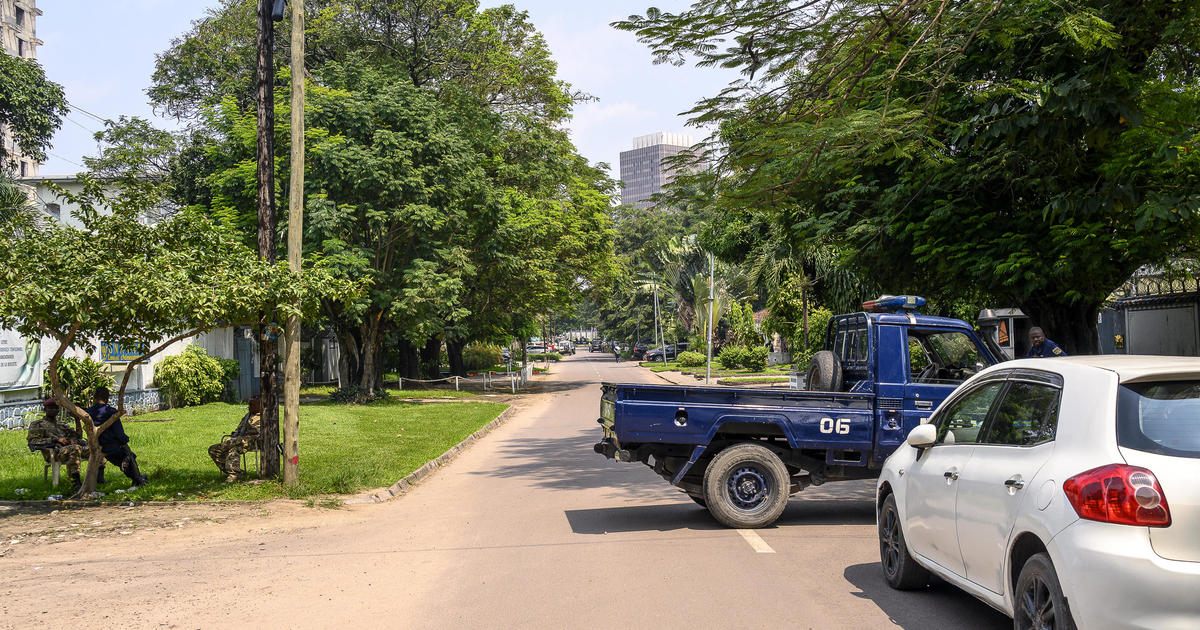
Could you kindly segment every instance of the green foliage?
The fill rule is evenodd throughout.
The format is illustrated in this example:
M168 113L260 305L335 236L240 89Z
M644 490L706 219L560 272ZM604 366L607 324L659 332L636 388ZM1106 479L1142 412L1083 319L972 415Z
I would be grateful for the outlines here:
M1095 349L1097 306L1137 268L1195 254L1200 228L1199 90L1195 82L1200 62L1200 11L1177 1L1083 3L1050 1L958 3L923 0L885 5L855 0L816 11L793 10L785 1L742 4L700 0L678 14L652 10L616 24L650 45L659 60L737 68L750 78L697 105L693 122L719 127L716 168L681 181L712 194L712 213L730 226L716 232L731 252L740 237L745 251L769 239L800 252L830 246L838 253L839 265L883 285L892 293L913 292L948 301L969 296L1018 305L1038 323L1064 331L1067 352Z
M62 124L62 119L69 111L62 86L48 80L42 68L35 60L6 55L0 55L0 127L5 127L17 142L21 153L36 162L44 162L53 136ZM13 156L8 153L9 147L0 144L0 171L5 170Z
M767 347L761 345L747 349L743 363L743 366L752 372L761 372L766 370L768 362L769 354Z
M730 329L728 334L734 343L743 347L751 348L762 344L762 336L757 329L754 319L754 311L750 303L731 302L728 315Z
M87 357L79 358L63 357L58 364L58 375L64 391L68 398L75 404L82 407L91 406L96 388L104 387L111 391L114 387L114 382L108 366L101 362L95 361ZM50 377L47 369L43 381L49 390ZM46 391L44 395L51 396L52 392Z
M471 371L488 369L502 362L502 349L498 346L480 343L467 344L463 351L464 368Z
M686 351L678 354L677 359L678 364L682 367L697 367L705 365L707 361L706 356L698 352Z
M721 350L718 356L718 360L723 369L730 370L738 369L745 366L748 358L749 349L739 346L727 346Z
M372 389L368 390L355 385L348 385L335 390L328 396L331 402L342 404L355 404L359 405L368 404L388 397L388 393L384 390Z
M558 353L534 353L528 355L528 359L530 362L541 361L561 361L562 355Z
M216 401L222 397L230 380L236 377L238 372L238 362L234 360L223 360L212 357L199 345L188 345L181 354L165 358L155 367L154 380L157 386L166 390L171 407L194 406Z

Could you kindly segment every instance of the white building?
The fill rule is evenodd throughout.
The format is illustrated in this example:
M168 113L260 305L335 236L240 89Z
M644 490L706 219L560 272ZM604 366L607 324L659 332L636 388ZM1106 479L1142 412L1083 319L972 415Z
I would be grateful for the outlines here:
M35 0L0 0L0 47L4 54L29 59L37 59L37 49L43 42L36 37L36 18L43 13L35 7ZM0 125L0 139L7 155L15 157L15 170L19 177L37 176L39 164L21 155L15 142L9 131Z

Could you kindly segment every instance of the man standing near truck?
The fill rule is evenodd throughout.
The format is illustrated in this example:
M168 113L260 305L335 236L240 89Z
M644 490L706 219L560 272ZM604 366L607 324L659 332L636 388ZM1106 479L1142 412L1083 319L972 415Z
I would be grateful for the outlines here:
M1040 358L1063 357L1068 356L1056 343L1046 338L1043 330L1039 327L1032 327L1029 332L1029 337L1031 342L1031 346L1025 358Z

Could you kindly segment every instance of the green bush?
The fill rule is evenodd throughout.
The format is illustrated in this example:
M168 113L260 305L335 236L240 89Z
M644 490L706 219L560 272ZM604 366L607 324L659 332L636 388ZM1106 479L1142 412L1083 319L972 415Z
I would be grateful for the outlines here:
M768 362L769 352L766 346L757 346L749 349L746 353L743 365L752 372L762 372L766 370Z
M747 350L739 346L729 346L722 349L718 357L718 361L724 369L729 370L737 369L743 367L747 356Z
M219 400L225 391L228 383L238 372L236 361L228 360L224 361L211 356L200 346L190 345L179 355L166 358L155 369L154 382L165 391L172 407L199 405Z
M104 387L111 390L115 389L114 379L108 371L108 366L103 363L87 358L78 359L63 357L58 364L58 372L59 380L66 394L74 404L85 407L91 405L96 389L100 387ZM43 381L47 397L51 395L51 381L48 369L44 373Z
M561 361L561 354L557 353L537 353L528 355L528 360L532 362L535 361Z
M698 352L685 351L680 353L677 357L677 361L681 367L697 367L705 365L706 361L705 355Z
M465 370L483 370L496 365L502 362L502 350L499 346L477 343L470 343L463 350L463 358Z

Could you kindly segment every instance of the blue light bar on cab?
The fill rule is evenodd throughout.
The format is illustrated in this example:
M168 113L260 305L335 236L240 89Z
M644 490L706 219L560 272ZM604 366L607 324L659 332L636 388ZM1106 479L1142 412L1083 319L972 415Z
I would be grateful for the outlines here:
M892 312L913 310L922 307L927 303L924 297L907 295L895 296L883 295L873 300L862 303L863 309L869 312Z

